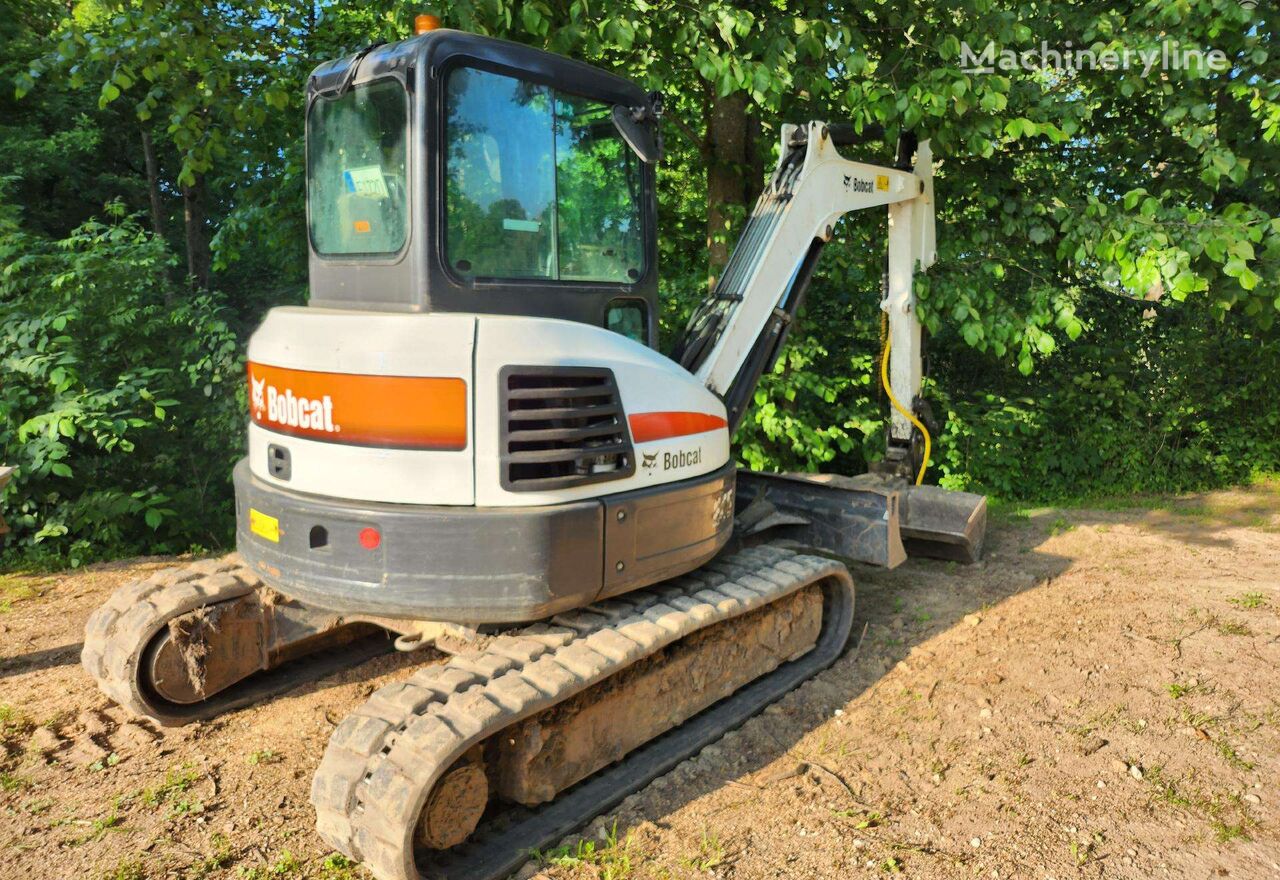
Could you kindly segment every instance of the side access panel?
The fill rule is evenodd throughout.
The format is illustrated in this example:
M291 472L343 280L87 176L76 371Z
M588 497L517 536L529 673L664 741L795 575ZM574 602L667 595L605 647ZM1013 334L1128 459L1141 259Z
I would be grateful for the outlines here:
M617 496L604 496L604 586L599 598L603 599L686 573L711 559L729 540L733 527L735 477L733 464L729 463L715 474L676 489L670 485L658 486Z

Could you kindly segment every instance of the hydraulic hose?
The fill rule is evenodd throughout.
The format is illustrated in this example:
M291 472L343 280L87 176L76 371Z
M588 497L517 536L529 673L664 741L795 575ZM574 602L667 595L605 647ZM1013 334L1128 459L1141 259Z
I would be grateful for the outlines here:
M919 472L915 481L916 486L922 484L927 468L931 451L931 437L925 425L910 411L901 404L894 394L889 379L889 368L891 345L891 339L886 335L881 364L880 372L883 387L892 406L920 431L924 439L924 449L923 458Z

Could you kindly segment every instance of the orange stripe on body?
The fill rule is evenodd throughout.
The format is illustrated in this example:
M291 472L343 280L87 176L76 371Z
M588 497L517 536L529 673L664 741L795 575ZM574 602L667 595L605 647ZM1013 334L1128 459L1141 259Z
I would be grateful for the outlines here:
M628 419L634 443L641 443L707 432L728 427L725 418L698 412L668 411L632 414Z
M364 375L300 370L248 362L250 416L252 421L265 429L297 437L349 445L442 450L463 450L467 444L467 387L464 379L453 377L415 377Z

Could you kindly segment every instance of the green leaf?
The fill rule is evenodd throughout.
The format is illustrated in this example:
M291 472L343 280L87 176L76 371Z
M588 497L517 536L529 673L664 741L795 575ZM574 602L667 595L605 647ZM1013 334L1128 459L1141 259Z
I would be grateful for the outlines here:
M539 34L542 21L542 16L532 3L525 3L521 6L521 17L523 25L528 32L535 35Z

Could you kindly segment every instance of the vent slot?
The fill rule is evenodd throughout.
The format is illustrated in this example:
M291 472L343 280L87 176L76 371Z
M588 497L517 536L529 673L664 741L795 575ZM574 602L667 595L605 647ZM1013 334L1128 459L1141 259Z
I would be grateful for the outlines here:
M508 491L544 491L625 478L635 472L633 449L613 372L606 368L509 366L500 371L501 441L501 482Z

